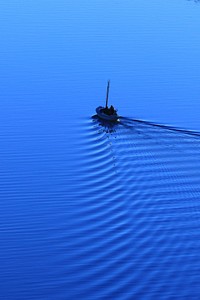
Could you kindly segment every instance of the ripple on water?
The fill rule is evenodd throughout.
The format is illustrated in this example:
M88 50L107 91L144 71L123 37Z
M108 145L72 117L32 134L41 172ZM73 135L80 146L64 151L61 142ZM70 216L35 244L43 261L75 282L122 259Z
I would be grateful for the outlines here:
M73 297L79 296L85 299L181 299L188 298L196 300L200 291L197 285L200 278L200 269L199 265L200 257L199 250L200 242L198 228L200 224L199 204L200 188L200 137L190 132L173 129L167 127L140 121L122 118L120 123L108 128L102 127L96 118L84 128L84 142L81 146L84 153L81 164L81 180L78 193L79 200L74 213L75 219L71 244L73 251L70 269L75 271L77 284L73 282L71 293Z

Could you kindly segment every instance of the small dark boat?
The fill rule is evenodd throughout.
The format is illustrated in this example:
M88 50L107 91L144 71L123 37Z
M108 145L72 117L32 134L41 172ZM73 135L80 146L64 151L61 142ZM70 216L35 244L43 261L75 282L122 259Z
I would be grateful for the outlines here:
M116 110L113 110L115 111L111 114L107 114L106 112L106 108L104 107L100 106L96 108L96 112L99 118L109 121L117 121L119 117L117 114ZM110 109L108 108L107 108L108 110Z
M104 120L114 122L112 121L116 121L120 118L119 117L117 113L117 110L111 105L109 109L108 104L108 99L109 93L110 81L108 81L107 89L106 100L106 106L104 107L100 106L96 108L96 112L99 118L103 119Z

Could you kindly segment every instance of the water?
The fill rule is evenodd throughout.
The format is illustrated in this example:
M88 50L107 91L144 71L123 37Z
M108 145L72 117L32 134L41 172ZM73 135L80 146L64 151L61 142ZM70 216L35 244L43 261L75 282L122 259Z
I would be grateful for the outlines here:
M0 68L1 87L0 118L0 135L1 139L0 156L0 238L1 242L0 249L0 299L199 299L200 261L199 250L200 198L200 152L199 89L200 66L199 19L200 5L194 1L99 1L17 1L0 4L1 45ZM104 104L107 79L111 79L110 101L119 109L120 123L106 126L94 116L96 106Z

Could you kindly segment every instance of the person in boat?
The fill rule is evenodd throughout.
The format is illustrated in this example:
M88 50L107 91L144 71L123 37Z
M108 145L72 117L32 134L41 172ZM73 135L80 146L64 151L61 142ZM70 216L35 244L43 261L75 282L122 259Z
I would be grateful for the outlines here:
M111 115L115 113L115 110L113 106L111 104L109 111L110 109L110 113Z
M108 115L113 115L115 112L115 110L113 106L111 104L110 108L106 107L103 109L103 112Z

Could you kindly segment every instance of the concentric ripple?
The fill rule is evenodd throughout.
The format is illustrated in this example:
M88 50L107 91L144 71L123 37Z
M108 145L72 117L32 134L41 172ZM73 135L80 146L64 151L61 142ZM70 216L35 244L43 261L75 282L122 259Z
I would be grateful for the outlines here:
M31 122L25 123L28 129L24 132L24 125L12 126L2 135L0 183L1 181L0 200L1 218L0 224L1 246L1 266L0 279L2 283L0 299L73 299L89 300L102 299L153 299L199 299L200 263L200 137L198 133L122 117L117 124L102 123L95 117L88 120L81 120L75 124L70 132L63 116L63 122L52 131L32 126Z
M70 254L71 286L70 295L71 299L198 299L200 290L198 283L200 279L200 235L199 231L200 221L200 138L199 134L173 128L130 119L122 118L119 124L115 124L111 127L99 123L98 119L93 118L92 122L88 124L84 132L84 142L81 146L83 154L80 170L77 195L79 199L73 211L74 225L70 242L71 256Z

